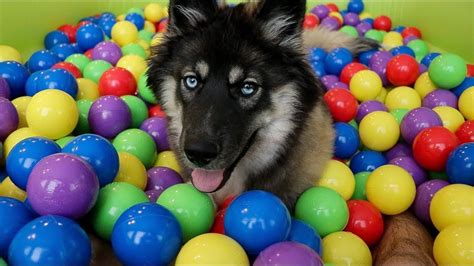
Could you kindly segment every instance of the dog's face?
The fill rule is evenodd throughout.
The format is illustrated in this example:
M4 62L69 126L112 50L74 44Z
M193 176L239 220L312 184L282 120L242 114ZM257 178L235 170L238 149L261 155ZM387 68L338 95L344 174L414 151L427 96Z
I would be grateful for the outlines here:
M300 90L301 76L313 76L303 59L301 48L301 24L305 9L305 1L263 1L258 4L242 4L232 8L217 6L213 0L177 0L170 3L170 18L169 31L160 45L154 48L148 73L148 84L157 92L160 103L167 114L169 122L169 140L178 157L191 172L193 184L202 192L213 192L222 188L236 168L245 169L245 175L252 175L251 171L262 171L282 153L299 119L304 115L305 107L316 98L316 92Z

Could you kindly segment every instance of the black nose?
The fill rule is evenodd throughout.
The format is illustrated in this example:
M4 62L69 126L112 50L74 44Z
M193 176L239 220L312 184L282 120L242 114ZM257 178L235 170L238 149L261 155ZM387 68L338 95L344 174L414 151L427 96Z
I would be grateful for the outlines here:
M187 157L190 161L198 166L203 166L207 165L218 156L219 148L217 144L203 141L204 142L198 142L186 144L184 150Z

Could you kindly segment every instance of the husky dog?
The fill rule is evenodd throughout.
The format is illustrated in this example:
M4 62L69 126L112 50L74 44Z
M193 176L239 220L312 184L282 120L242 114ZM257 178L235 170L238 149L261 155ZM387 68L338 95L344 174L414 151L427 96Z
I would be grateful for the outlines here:
M320 27L316 30L303 32L302 25L306 8L306 1L300 0L264 1L252 2L231 7L220 5L212 0L171 0L170 5L168 31L159 45L153 48L148 71L148 83L156 93L169 121L168 128L170 144L187 176L198 190L211 194L218 204L228 197L252 189L261 189L278 195L290 209L303 191L314 185L333 152L333 131L330 116L322 99L323 85L316 77L306 59L307 47L321 47L328 50L338 47L345 47L355 54L379 46L376 42L362 38L353 38L343 33L331 31Z

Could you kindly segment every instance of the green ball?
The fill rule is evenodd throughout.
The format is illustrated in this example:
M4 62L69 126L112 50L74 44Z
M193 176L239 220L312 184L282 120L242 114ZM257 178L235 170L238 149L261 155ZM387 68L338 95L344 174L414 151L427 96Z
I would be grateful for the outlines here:
M432 61L429 67L429 76L433 83L439 87L445 89L451 89L461 84L465 78L467 73L467 67L465 62L460 56L453 54L446 53L438 56Z
M426 56L429 52L429 48L427 44L422 40L418 39L414 39L416 40L413 40L408 43L408 47L409 47L414 51L416 58L422 58Z
M84 72L85 67L92 61L86 56L82 54L72 54L65 59L65 62L68 62L74 65L82 72Z
M135 128L139 128L143 122L144 121L148 118L148 109L144 101L137 97L132 95L127 95L121 97L125 102L129 108L131 113L132 119L132 127Z
M143 18L144 16L144 10L142 8L134 7L132 8L130 8L127 12L126 14L136 13L142 16Z
M367 31L364 36L369 39L375 40L379 42L382 42L383 40L383 35L380 31L372 29L368 31Z
M104 72L113 67L109 62L102 60L97 60L90 62L85 68L83 74L84 78L90 79L91 80L98 84L100 78Z
M367 200L366 194L366 190L365 188L367 180L371 172L359 172L354 176L355 178L355 189L353 194L351 198L352 199Z
M147 58L146 52L144 48L140 45L136 43L132 43L126 45L121 48L123 56L130 55L136 55L141 57L145 59Z
M166 189L158 198L157 203L169 210L177 219L181 226L184 242L185 242L198 235L200 235L209 231L213 223L215 211L213 203L209 196L207 194L200 192L190 184L177 184Z
M347 25L343 27L340 30L340 31L345 33L349 35L354 37L358 37L358 32L356 28L352 26Z
M140 203L149 202L149 200L146 194L135 186L128 183L120 182L113 182L100 189L97 201L90 213L90 220L94 229L101 238L109 240L115 223L119 217L124 211L133 206Z
M147 102L152 104L156 104L157 103L157 99L156 96L152 90L148 85L147 82L147 75L145 71L140 77L138 83L138 94Z
M353 119L347 123L350 125L358 131L358 126L357 122Z
M150 43L154 35L155 34L147 30L142 30L138 32L139 36L139 39L143 40L149 43Z
M117 151L122 151L127 152L135 156L144 164L147 169L152 167L155 161L156 155L156 145L153 139L149 134L142 130L138 129L129 129L124 131L117 135L115 139L113 140L113 144Z
M61 148L65 148L63 147L66 146L69 142L75 138L74 136L68 136L61 138L55 141Z
M390 111L390 112L394 117L398 124L400 125L402 121L405 116L409 111L408 109L400 108Z
M438 179L448 181L448 177L446 173L447 172L439 172L429 171L429 178L432 179Z
M3 258L0 257L0 266L7 266L7 265Z
M75 134L78 135L90 132L91 131L89 126L88 117L89 111L93 103L93 101L86 99L81 99L83 100L79 100L76 102L79 112L79 119L76 127L74 131Z
M307 190L301 195L296 204L295 218L302 220L310 225L323 237L331 233L343 230L345 227L348 221L349 214L347 205L343 198L335 191L329 188L323 187L314 187Z

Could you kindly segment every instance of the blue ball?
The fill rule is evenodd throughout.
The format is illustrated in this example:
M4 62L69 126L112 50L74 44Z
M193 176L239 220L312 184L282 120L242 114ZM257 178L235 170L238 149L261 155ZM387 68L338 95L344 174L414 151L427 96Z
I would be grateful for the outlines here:
M421 64L426 65L424 66L429 67L431 63L436 57L440 55L440 53L439 53L433 52L435 53L430 53L423 57L422 61L421 59Z
M49 32L45 37L44 42L44 44L45 48L49 50L50 49L56 45L59 44L68 44L69 42L69 40L66 34L58 30L57 30Z
M61 216L51 215L39 217L25 225L17 234L14 238L10 246L8 260L11 265L21 265L25 266L34 265L89 265L91 258L91 243L85 231L76 223L72 220Z
M287 239L289 241L297 242L305 245L309 247L315 251L322 257L322 251L321 238L314 228L310 226L304 222L296 219L292 219L291 229L289 235Z
M111 38L111 32L113 27L116 23L116 19L115 18L107 17L105 18L100 20L98 25L99 25L106 35L110 38Z
M63 147L62 152L76 155L88 162L94 170L99 180L100 188L112 182L115 178L119 169L119 159L117 151L111 143L106 139L98 135L92 134L84 134L76 137Z
M350 164L350 168L354 174L361 172L372 172L377 168L383 165L387 164L387 161L383 154L379 152L368 150L363 150L354 155L354 156L351 160Z
M26 189L28 178L35 165L43 158L53 154L58 153L62 150L57 143L48 139L37 137L32 137L21 141L13 147L8 156L6 162L6 169L9 176L15 185L25 191Z
M447 161L447 173L450 183L459 183L474 186L474 141L469 143L465 143L459 146L453 151L451 153Z
M362 22L366 22L372 26L373 26L374 20L373 18L366 18L362 20Z
M325 50L321 48L311 48L309 54L309 61L312 62L317 61L324 62L325 58L326 58L327 54Z
M125 18L126 21L132 22L136 26L139 31L143 29L144 28L144 24L145 20L140 14L134 13L129 13Z
M92 24L87 24L80 27L77 31L76 36L76 40L79 47L80 48L84 51L86 51L95 47L96 45L104 40L104 34L101 28L95 24L91 23Z
M462 93L467 89L473 86L474 86L474 77L466 77L461 84L456 87L451 91L459 98Z
M5 61L0 63L0 77L5 79L9 85L10 91L10 99L14 99L21 96L25 95L25 85L28 78L30 74L26 67L19 63L14 61Z
M359 62L367 66L368 66L371 58L378 50L370 50L363 52L359 54Z
M19 230L26 224L34 218L34 214L28 210L26 206L19 200L7 197L0 197L0 257L7 258L8 253L8 249L12 240Z
M140 203L126 210L119 218L115 224L112 233L111 239L113 250L120 262L124 265L169 265L177 255L181 247L182 242L180 225L172 213L162 206L155 203Z
M75 78L71 73L66 70L62 69L49 69L49 70L38 72L33 74L30 80L28 80L27 85L26 92L28 96L32 96L40 91L48 89L56 89L61 90L72 96L70 97L76 98L78 91L78 86L77 82Z
M317 77L322 77L326 75L326 72L324 67L324 63L323 63L320 61L314 61L310 63L310 64L314 72Z
M291 227L291 218L288 210L282 201L274 195L268 192L257 190L246 192L234 199L227 209L224 220L224 226L225 234L237 241L245 250L251 256L256 256L267 247L275 243L281 242L287 238Z
M415 53L410 47L406 46L397 46L399 47L392 48L390 51L393 56L399 55L401 54L405 54L409 55L413 57L415 57Z
M100 19L106 19L110 18L115 19L116 17L113 13L109 12L104 12L100 15Z
M77 53L77 49L74 45L70 44L58 44L51 48L51 52L52 52L56 55L63 61L69 56L73 54Z
M331 51L330 51L325 59L325 67L326 73L339 76L340 73L344 67L345 66L353 61L352 53L347 49L345 48L336 48Z
M362 0L352 0L350 1L349 2L347 8L349 12L351 12L359 14L364 10L364 4Z
M335 157L341 159L348 159L354 155L357 151L360 145L359 135L356 129L347 123L338 122L333 125L336 134L335 141Z
M407 27L403 26L398 26L392 30L395 31L399 33L403 32L403 30Z
M38 85L38 81L47 70L45 71L38 71L31 74L28 78L25 85L25 92L27 96L32 96L38 92L40 91L40 90L37 85Z
M41 50L32 54L28 61L28 67L31 73L38 71L50 69L52 66L59 62L61 62L61 60L57 55L52 52L48 50Z

